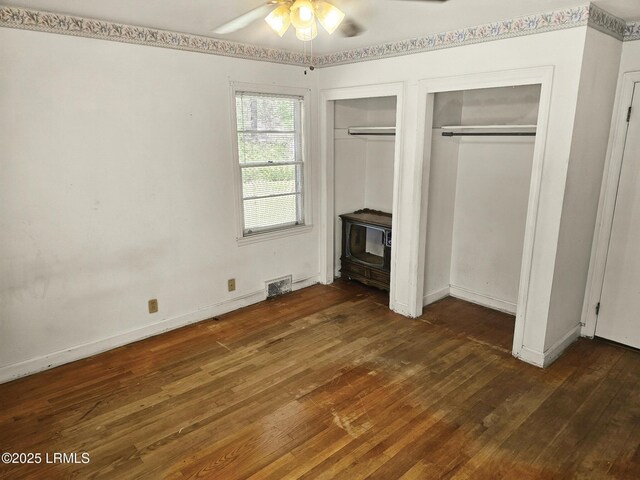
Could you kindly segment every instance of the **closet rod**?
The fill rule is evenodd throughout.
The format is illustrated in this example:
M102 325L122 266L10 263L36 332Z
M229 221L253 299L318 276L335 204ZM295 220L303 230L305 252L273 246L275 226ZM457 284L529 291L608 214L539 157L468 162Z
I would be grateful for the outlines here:
M395 131L395 127L380 127L352 126L347 128L347 133L351 136L394 136L396 132Z
M479 132L475 133L469 132L442 132L442 136L448 137L459 136L534 136L537 134L534 132Z
M395 132L374 132L376 133L371 132L367 133L353 132L349 132L347 133L351 136L395 136Z

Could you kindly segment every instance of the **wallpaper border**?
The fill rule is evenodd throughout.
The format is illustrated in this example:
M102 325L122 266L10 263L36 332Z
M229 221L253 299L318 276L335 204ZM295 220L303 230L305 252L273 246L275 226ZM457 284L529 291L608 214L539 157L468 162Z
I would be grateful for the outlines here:
M310 59L301 52L296 52L280 49L267 48L209 37L100 20L6 6L0 6L0 27L6 27L76 36L189 51L240 58L296 65L307 65Z
M640 22L632 22L627 24L625 29L624 38L625 41L631 41L640 40Z
M300 52L258 46L208 37L67 15L8 6L0 6L0 27L15 28L166 48L276 63L303 66L313 64L319 67L325 67L444 49L588 25L619 40L640 40L640 22L627 23L592 4L572 8L537 14L413 38L311 57Z

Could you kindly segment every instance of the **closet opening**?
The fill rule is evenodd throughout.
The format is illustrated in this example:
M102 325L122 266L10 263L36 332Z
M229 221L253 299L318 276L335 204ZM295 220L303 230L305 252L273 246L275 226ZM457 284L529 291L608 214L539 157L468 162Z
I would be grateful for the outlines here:
M397 100L395 96L335 100L334 104L334 233L334 277L378 288L388 292L390 288L392 237L393 184L394 170L396 107Z
M519 286L522 269L539 111L541 84L439 92L433 94L433 121L426 124L425 138L431 138L431 145L425 145L426 196L427 202L423 306L435 304L426 312L444 308L465 310L458 325L451 326L479 340L510 350L514 341L515 316L518 311ZM501 312L488 317L490 325L476 325L473 320L474 310L485 307ZM481 306L470 306L460 300Z
M397 160L399 153L396 137L399 115L398 108L400 87L395 85L376 87L366 87L324 92L326 116L321 123L325 126L326 194L325 283L330 283L337 279L356 288L367 288L371 295L393 308L394 247L393 238Z

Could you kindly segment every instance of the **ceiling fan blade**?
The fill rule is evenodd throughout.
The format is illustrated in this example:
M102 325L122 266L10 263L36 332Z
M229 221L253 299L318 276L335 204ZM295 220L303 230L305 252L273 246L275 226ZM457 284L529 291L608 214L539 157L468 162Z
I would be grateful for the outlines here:
M339 32L341 36L348 38L354 37L362 34L365 30L363 26L350 18L345 18L339 27Z
M234 32L243 28L255 21L266 16L277 2L268 2L245 13L215 28L214 33L219 34L226 34Z

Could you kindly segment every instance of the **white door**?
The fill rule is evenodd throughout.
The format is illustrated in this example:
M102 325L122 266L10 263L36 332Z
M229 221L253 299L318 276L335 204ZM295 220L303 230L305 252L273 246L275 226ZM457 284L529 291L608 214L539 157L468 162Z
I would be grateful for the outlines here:
M630 122L628 127L616 201L609 247L595 335L640 349L640 83L635 83Z

